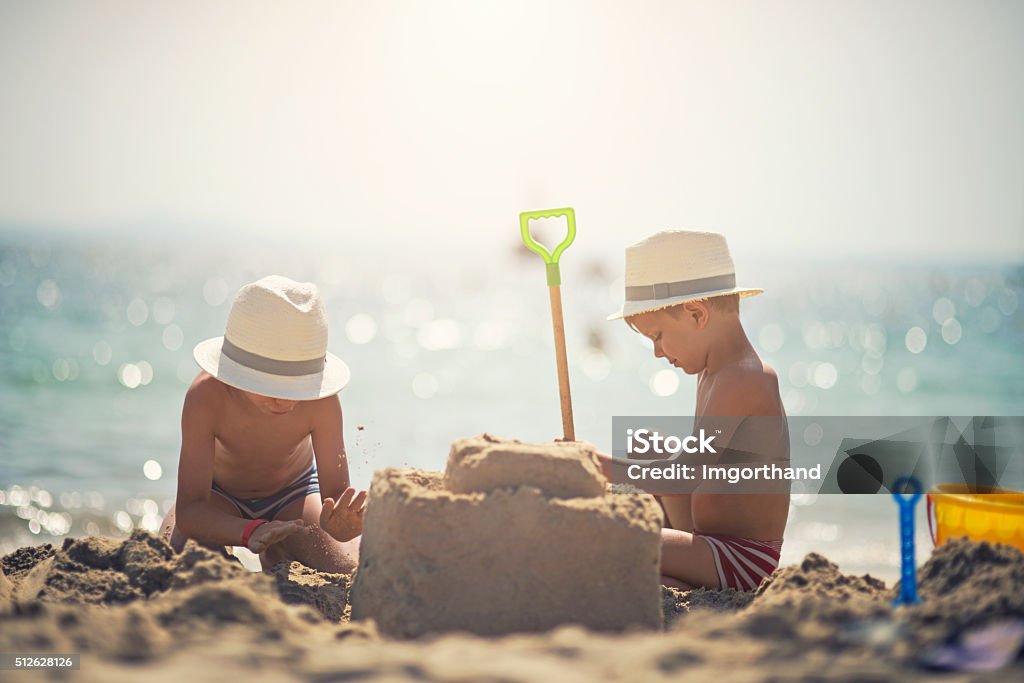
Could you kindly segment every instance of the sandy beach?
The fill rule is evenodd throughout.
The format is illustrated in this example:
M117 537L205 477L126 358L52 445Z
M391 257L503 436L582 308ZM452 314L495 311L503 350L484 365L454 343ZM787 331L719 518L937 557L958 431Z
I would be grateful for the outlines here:
M53 2L0 0L0 541L0 683L525 682L1024 681L1024 0L698 1L254 0Z
M921 604L893 609L894 588L869 576L843 575L827 558L811 553L799 564L780 568L755 594L701 590L682 593L661 588L664 631L593 632L569 623L544 633L485 638L463 633L436 634L411 641L382 638L372 621L350 621L351 576L322 574L294 562L264 574L248 572L236 562L190 543L180 556L147 532L137 531L126 542L98 536L66 540L60 549L49 545L22 548L2 558L0 584L0 651L83 653L79 672L18 672L16 680L135 681L222 680L227 674L250 681L453 680L545 681L676 680L687 674L698 680L923 680L939 674L927 665L939 647L961 633L1024 616L1024 555L1012 548L957 540L940 547L918 571ZM943 674L943 680L1021 680L1024 661L995 671ZM417 604L405 604L409 619L417 619ZM581 619L591 606L580 604Z
M61 546L23 547L0 559L0 653L82 653L81 670L24 672L23 678L96 681L223 680L228 674L255 681L456 680L532 681L673 680L688 674L699 680L915 680L935 677L940 669L958 669L946 680L1020 680L1024 664L1018 657L1024 637L1024 554L1014 547L958 539L940 546L918 570L920 604L893 607L897 589L869 575L847 575L821 554L809 553L800 563L778 568L753 593L700 589L682 592L659 584L660 513L652 495L607 486L593 450L581 444L530 444L485 434L453 442L445 473L411 469L381 469L371 486L358 567L351 575L318 572L297 562L281 562L266 572L251 572L237 560L188 541L181 553L143 529L124 541L101 536L65 539Z

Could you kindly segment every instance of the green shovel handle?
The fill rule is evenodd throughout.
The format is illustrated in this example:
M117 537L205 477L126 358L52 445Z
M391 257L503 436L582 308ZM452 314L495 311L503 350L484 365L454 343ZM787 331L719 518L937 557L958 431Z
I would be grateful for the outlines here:
M548 287L560 285L559 257L574 240L576 232L574 209L566 207L555 209L521 212L520 217L521 234L524 244L532 251L541 256L546 265ZM553 252L549 252L544 246L534 240L529 230L529 220L536 219L558 217L566 217L568 228L567 236L556 247Z

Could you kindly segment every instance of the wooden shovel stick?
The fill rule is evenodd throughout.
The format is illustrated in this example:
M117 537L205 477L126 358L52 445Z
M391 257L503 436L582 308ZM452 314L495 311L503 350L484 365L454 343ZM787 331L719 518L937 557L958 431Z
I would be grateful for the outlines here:
M574 209L568 207L564 208L524 212L520 213L520 230L524 245L544 259L552 314L564 440L575 441L570 391L566 348L560 289L559 257L575 238L576 230ZM529 230L529 223L531 219L562 217L566 219L568 230L566 236L552 252L534 240Z
M560 290L558 285L549 287L554 334L558 378L564 439L568 441L575 441L572 407L568 370L563 317Z

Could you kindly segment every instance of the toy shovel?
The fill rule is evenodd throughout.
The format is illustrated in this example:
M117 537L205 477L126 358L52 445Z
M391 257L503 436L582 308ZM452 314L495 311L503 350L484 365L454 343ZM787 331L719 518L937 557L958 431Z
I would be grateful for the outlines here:
M574 240L576 231L573 208L554 209L524 212L520 214L520 222L522 239L528 248L542 257L545 263L552 317L564 439L568 441L575 440L565 341L564 326L560 290L559 257ZM557 217L566 217L568 228L567 236L556 247L553 252L549 252L545 247L534 240L529 230L529 220L534 219Z
M914 508L921 496L922 486L915 477L905 476L898 479L892 487L892 495L900 509L901 551L901 569L900 592L894 602L894 606L914 604L920 602L916 588L916 564L914 534ZM903 494L905 490L909 493L909 497Z

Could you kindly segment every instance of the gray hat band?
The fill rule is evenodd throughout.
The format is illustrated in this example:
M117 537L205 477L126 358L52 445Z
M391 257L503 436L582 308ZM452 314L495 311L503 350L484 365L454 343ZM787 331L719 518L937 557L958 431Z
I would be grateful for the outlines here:
M694 294L734 288L736 283L734 272L722 275L667 283L656 283L651 285L629 286L625 287L625 300L630 301L642 301L666 299Z
M293 361L274 359L249 352L234 345L225 337L223 341L221 350L224 356L248 368L270 374L282 376L299 376L312 375L322 372L325 366L326 356L309 360Z

